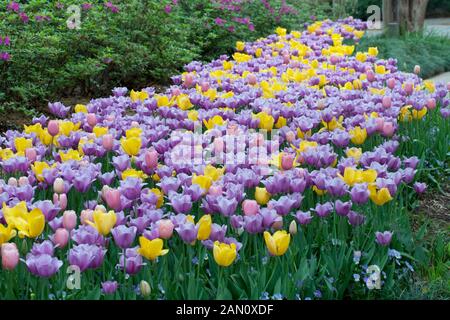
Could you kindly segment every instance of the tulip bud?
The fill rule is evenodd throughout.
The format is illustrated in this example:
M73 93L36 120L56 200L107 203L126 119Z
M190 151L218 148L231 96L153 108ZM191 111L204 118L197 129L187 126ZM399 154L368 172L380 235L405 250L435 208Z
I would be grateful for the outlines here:
M270 199L270 194L271 193L267 192L266 188L263 187L263 188L256 187L255 192L255 200L259 203L257 204L263 205L267 204Z
M61 210L65 210L67 206L67 195L64 193L57 195L59 194L55 193L53 195L53 203L59 207L60 207Z
M292 131L288 131L286 134L286 138L287 142L292 143L293 140L295 140L295 133Z
M10 177L8 180L8 185L13 187L17 187L18 186L18 182L16 178L14 177Z
M200 86L201 86L202 93L203 92L205 92L209 90L209 83L207 82L202 82Z
M161 219L160 221L159 219L158 225L159 237L163 239L170 239L173 233L174 225L171 220L167 219Z
M332 65L336 65L339 61L338 57L336 55L332 55L330 58L330 62Z
M84 210L82 210L80 214L80 220L81 224L85 225L89 224L86 222L89 221L93 222L93 212L95 211L88 209Z
M29 184L29 179L27 177L23 176L19 178L18 182L19 186L24 186Z
M282 152L281 163L281 168L284 170L288 170L292 169L294 162L295 157L293 154L283 153Z
M292 220L289 226L289 232L292 236L293 235L297 234L298 228L297 229L297 224L295 220Z
M390 96L383 96L382 100L382 104L384 108L390 108L392 104L392 100Z
M56 136L59 132L59 124L57 120L50 120L48 124L47 130L48 128L48 133L52 136Z
M144 297L146 297L150 296L151 292L151 288L148 282L144 280L143 279L140 283L140 289L141 295Z
M87 114L86 118L87 122L89 125L89 126L94 127L97 123L97 119L96 114L92 113L88 113L90 114Z
M404 89L406 93L406 94L411 95L413 91L413 83L409 82L408 82L404 84Z
M152 149L146 151L144 157L144 162L146 166L152 169L154 169L157 167L158 163L158 153L156 150Z
M58 246L59 248L63 248L67 245L69 238L69 233L67 229L62 228L58 228L53 236L52 240L53 244Z
M242 208L245 216L253 216L258 214L260 208L259 207L258 203L254 200L247 199L242 202Z
M382 134L387 137L391 137L394 134L395 128L392 122L385 122L383 126Z
M59 178L56 178L53 184L54 192L58 194L60 194L65 193L65 189L64 180L62 178L58 177Z
M189 73L185 75L184 82L184 86L189 88L190 87L193 85L194 81L194 76L190 73Z
M77 223L77 216L74 210L68 210L63 213L63 225L65 229L69 230L69 231L74 229L76 227Z
M429 100L428 98L427 104L427 108L431 110L435 109L436 107L436 102L435 98L430 98Z
M113 149L114 141L113 136L110 134L104 134L102 138L102 145L105 150L110 151Z
M15 243L3 243L1 246L2 267L7 270L11 270L15 269L19 262L19 252Z
M26 239L23 239L22 244L20 248L21 252L24 254L26 254L28 251L28 245Z
M417 76L421 71L421 67L419 65L415 65L414 68L414 72Z
M37 157L37 153L35 148L27 148L25 151L25 155L27 159L31 162L33 162L35 161Z
M375 73L371 70L366 72L367 79L370 83L371 82L375 81Z
M387 80L387 84L388 88L392 90L392 88L393 90L396 84L396 82L395 78L390 78Z
M253 74L249 74L246 79L248 84L253 85L255 85L257 83L257 79L255 75Z
M131 123L131 127L134 128L139 128L140 126L138 122L136 121L132 121Z
M116 211L119 211L122 207L120 195L121 197L121 195L119 190L110 188L108 186L108 190L105 191L105 197L104 197L106 202L109 207ZM105 211L106 213L106 208Z

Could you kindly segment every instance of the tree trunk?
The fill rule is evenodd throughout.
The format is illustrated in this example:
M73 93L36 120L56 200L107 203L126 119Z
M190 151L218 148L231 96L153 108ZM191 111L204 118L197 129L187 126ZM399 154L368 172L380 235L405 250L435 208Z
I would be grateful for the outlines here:
M398 5L398 9L400 29L401 33L403 34L407 32L422 32L426 15L426 11L429 0L398 0L397 5ZM384 1L390 1L386 0Z
M424 27L424 23L426 15L426 11L429 0L414 0L411 9L411 15L413 30L411 31L415 31L418 32L422 31Z

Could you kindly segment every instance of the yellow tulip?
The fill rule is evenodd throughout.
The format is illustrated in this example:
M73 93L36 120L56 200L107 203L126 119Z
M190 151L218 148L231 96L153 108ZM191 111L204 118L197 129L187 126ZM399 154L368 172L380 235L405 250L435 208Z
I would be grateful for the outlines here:
M200 240L206 240L209 238L211 231L212 220L210 215L203 215L199 220L197 224L198 228L198 232L197 239Z
M275 122L274 117L264 112L261 112L254 116L261 121L259 123L259 128L262 129L269 131L271 131L274 125Z
M91 221L86 221L86 222L97 230L99 234L105 236L109 234L111 230L115 225L117 220L117 217L114 211L105 212L101 210L95 210L93 214L93 222Z
M287 32L287 30L285 28L277 27L275 31L278 34L276 35L282 36L286 36Z
M415 119L419 120L423 118L427 113L427 109L428 108L424 107L419 111L415 109L413 109L411 113L412 113L412 118Z
M2 224L0 224L0 246L4 243L8 242L11 239L15 237L17 232L10 226L5 226Z
M156 205L157 208L160 208L164 203L164 194L160 189L156 188L152 188L151 187L150 192L153 192L158 198Z
M368 54L372 56L377 56L379 52L377 47L370 47L368 50Z
M163 240L159 238L158 238L151 240L148 239L143 236L139 237L140 248L138 249L138 253L142 256L149 260L154 260L160 256L162 256L168 253L169 249L163 249Z
M24 132L27 134L35 133L37 137L38 136L39 137L41 132L43 129L41 124L40 123L36 123L36 124L28 126L26 125L24 125Z
M365 128L363 129L359 126L357 126L353 129L349 130L349 135L350 133L352 143L359 145L363 144L367 138L367 131Z
M287 250L289 246L290 240L290 234L288 233L284 230L280 231L281 230L277 231L272 235L267 231L264 232L264 239L267 247L271 255L276 256L280 256L284 254Z
M143 129L139 127L133 127L133 128L126 130L125 135L126 138L130 138L134 137L139 138L141 136Z
M76 150L71 149L66 152L59 151L59 154L62 162L65 162L70 160L81 161L83 158L77 150Z
M324 194L328 191L324 190L317 188L318 187L314 185L312 188L313 191L319 196L325 195Z
M59 132L64 135L67 136L69 136L71 132L77 131L79 128L81 124L80 122L76 124L70 121L60 121L59 124Z
M35 238L39 236L43 231L45 226L45 217L40 209L36 208L29 212L27 208L26 202L22 201L15 206L11 208L7 206L3 202L3 211L4 217L8 225L18 230L19 237L23 238L26 237L31 238Z
M23 155L25 154L25 150L32 147L33 146L32 139L27 139L23 137L19 137L14 139L14 144L16 151L18 155Z
M223 243L219 243L219 241L215 241L214 244L213 251L213 255L216 262L219 266L226 267L230 266L234 261L236 258L237 254L236 245L233 243L229 244Z
M271 197L271 194L267 191L265 187L256 187L255 190L255 200L256 200L258 204L263 205L267 204L269 201Z
M204 119L203 122L206 128L209 130L215 127L216 126L221 126L225 124L225 122L221 116L217 115L216 115L211 118L207 120Z
M190 100L188 95L186 94L179 94L176 99L178 107L182 110L187 110L192 108L193 106L193 105Z
M93 133L97 136L95 137L100 137L107 134L108 133L108 129L107 127L103 127L95 126L92 131L93 131Z
M194 110L192 110L188 112L188 116L187 116L189 120L194 121L194 122L198 120L198 111Z
M42 174L45 169L49 169L51 168L48 163L44 162L36 161L31 165L33 173L34 173L38 181L43 182L44 180L44 178Z
M237 41L236 44L236 50L239 51L243 51L245 47L245 42L239 41Z
M121 178L122 180L126 180L129 177L133 177L138 178L142 180L146 179L148 177L143 171L134 169L132 168L128 168L121 173Z
M142 101L149 98L149 94L147 92L143 91L137 91L131 90L130 95L131 100L134 102L138 101Z
M6 160L14 156L14 152L9 148L5 148L5 149L0 148L0 159L5 160Z
M362 149L360 148L350 148L346 150L346 153L347 157L350 157L354 159L355 161L355 163L359 163L359 161L362 155Z
M53 136L49 133L47 128L46 128L42 130L39 135L39 138L43 144L48 146L48 145L52 144L53 140Z
M137 137L131 137L129 138L122 138L121 141L121 145L123 149L128 155L133 156L137 156L141 148L142 142L141 138Z
M205 192L208 191L211 186L213 181L211 177L206 175L198 175L194 174L192 178L192 184L196 184L200 186Z
M377 191L375 185L371 184L368 188L370 192L370 198L376 205L381 206L390 201L393 199L389 191L386 187L384 187Z
M210 177L213 181L217 181L219 178L223 176L225 169L226 168L216 168L210 164L209 164L205 167L204 171L204 175Z
M87 113L88 111L86 105L80 104L76 104L74 108L75 113Z

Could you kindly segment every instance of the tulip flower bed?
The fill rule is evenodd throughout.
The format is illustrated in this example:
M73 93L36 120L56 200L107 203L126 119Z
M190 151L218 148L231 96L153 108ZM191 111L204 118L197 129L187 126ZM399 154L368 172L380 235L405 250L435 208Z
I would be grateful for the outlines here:
M304 32L290 32L278 27L275 34L251 43L238 42L233 57L222 56L208 64L193 62L185 67L186 72L172 78L175 84L161 94L148 87L140 91L115 88L112 96L75 106L73 112L61 103L49 104L50 111L59 119L37 118L22 131L7 131L2 139L0 196L2 203L0 234L2 269L0 276L0 299L326 299L387 297L413 273L415 244L408 217L408 211L427 186L419 181L425 174L424 165L433 159L445 161L448 150L449 86L422 81L417 75L398 72L395 60L377 60L377 48L369 48L368 52L355 52L353 43L362 37L366 27L363 22L349 18L337 22L327 21L311 23Z

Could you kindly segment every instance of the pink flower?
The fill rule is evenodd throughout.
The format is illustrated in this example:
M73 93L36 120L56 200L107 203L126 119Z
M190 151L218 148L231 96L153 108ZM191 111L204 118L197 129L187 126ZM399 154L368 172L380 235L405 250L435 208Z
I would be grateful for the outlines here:
M9 11L19 12L20 8L20 7L19 3L18 3L14 1L13 1L8 4L7 9Z
M163 239L168 239L172 236L174 227L174 225L171 220L167 219L161 219L160 221L159 219L158 225L159 237Z
M60 248L64 248L67 244L69 239L69 233L67 229L62 228L58 228L52 238L52 242Z
M254 200L251 200L247 199L243 201L242 206L243 211L246 216L252 216L256 215L259 211L259 207L258 203Z
M29 22L29 18L27 14L23 12L22 11L19 15L21 20L22 20L23 23L27 23Z
M171 13L172 9L173 8L169 5L166 5L164 9L165 13L167 14Z
M76 211L70 210L63 212L63 224L64 228L68 230L72 230L76 227L77 223L77 216L75 212Z
M8 270L12 270L18 265L19 259L19 252L15 243L5 243L1 245L1 250L2 264L3 268Z

